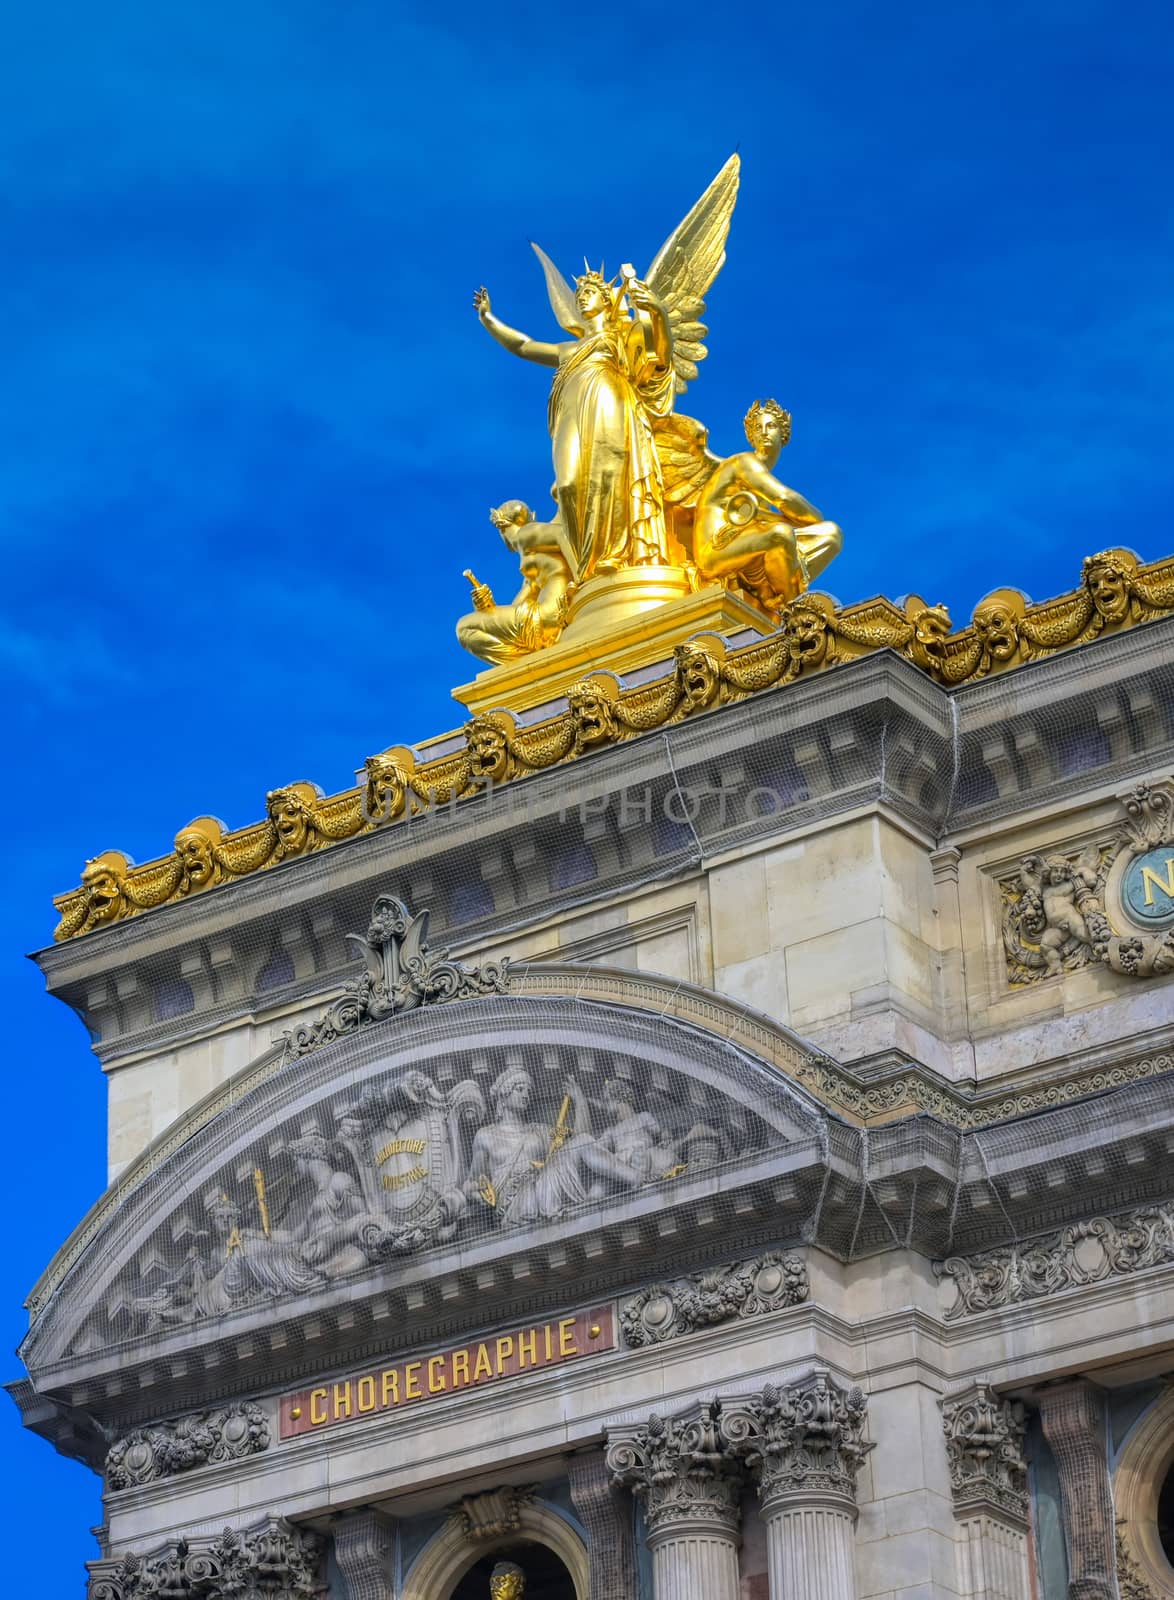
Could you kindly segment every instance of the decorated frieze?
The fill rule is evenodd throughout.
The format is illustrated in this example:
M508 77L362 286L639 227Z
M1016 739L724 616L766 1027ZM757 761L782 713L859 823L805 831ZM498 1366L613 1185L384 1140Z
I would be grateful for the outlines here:
M90 1564L88 1600L138 1600L166 1596L170 1600L219 1600L230 1595L243 1600L311 1600L328 1592L322 1573L324 1543L318 1536L278 1518L269 1518L241 1533L228 1528L215 1538L176 1541L143 1557L136 1553Z
M1025 1413L1022 1404L1001 1398L988 1384L976 1383L941 1403L954 1506L959 1515L996 1514L1021 1525L1028 1519L1027 1464L1024 1455Z
M107 1489L115 1491L150 1483L211 1463L240 1459L267 1450L270 1440L268 1421L264 1410L256 1403L248 1402L223 1409L191 1415L139 1429L114 1442L106 1457L105 1471Z
M615 1348L613 1307L605 1305L569 1317L513 1329L459 1347L401 1361L357 1375L308 1388L281 1398L279 1432L282 1439L315 1433L333 1425L393 1412L421 1401L443 1397L580 1360Z
M700 1329L802 1303L808 1296L808 1277L803 1257L794 1253L771 1253L756 1259L651 1286L628 1298L620 1308L620 1324L626 1345L636 1348L657 1344Z
M952 1285L956 1296L945 1312L947 1320L1036 1299L1174 1262L1174 1204L1138 1210L1115 1217L1101 1217L1071 1225L1042 1238L1008 1245L968 1257L951 1257L935 1266L938 1275Z
M976 607L969 627L954 632L946 609L912 598L902 607L881 598L842 608L828 595L806 592L782 606L778 631L734 650L708 635L677 647L671 670L657 680L621 688L609 673L589 675L568 690L566 709L543 721L524 725L504 710L474 716L464 727L459 748L423 763L411 749L398 745L367 759L362 785L327 798L314 783L294 782L269 792L263 821L230 831L214 818L201 816L178 831L170 854L137 867L123 852L107 849L85 863L79 887L54 899L61 918L54 936L59 941L87 933L383 827L453 804L612 744L883 649L895 650L936 682L949 686L977 680L1174 611L1174 557L1144 565L1128 550L1114 549L1087 558L1079 590L1034 606L1017 589L997 589Z
M1016 871L999 879L1003 941L1009 985L1023 986L1098 962L1133 978L1159 976L1174 971L1174 783L1140 785L1122 798L1124 818L1107 842L1092 841L1073 851L1034 852L1022 858Z

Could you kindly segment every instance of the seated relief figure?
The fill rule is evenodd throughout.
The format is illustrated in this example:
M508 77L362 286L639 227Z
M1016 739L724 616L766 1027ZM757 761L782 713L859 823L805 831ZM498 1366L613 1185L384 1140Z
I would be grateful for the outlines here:
M571 574L564 548L564 533L560 522L537 523L531 510L523 501L514 499L490 511L490 519L509 548L518 554L523 587L509 604L497 605L489 586L477 583L469 571L465 574L473 584L472 599L475 610L458 621L456 630L459 643L477 658L496 664L517 659L556 642L564 626Z

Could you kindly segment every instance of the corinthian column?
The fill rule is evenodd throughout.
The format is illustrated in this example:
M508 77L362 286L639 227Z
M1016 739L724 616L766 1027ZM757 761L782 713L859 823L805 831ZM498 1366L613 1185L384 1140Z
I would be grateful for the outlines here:
M653 1413L646 1424L608 1429L607 1465L617 1483L629 1487L644 1500L648 1546L653 1556L654 1600L739 1600L738 1553L741 1481L736 1464L722 1442L718 1405L712 1402L681 1418L665 1419Z
M1026 1462L1023 1455L1024 1407L1003 1399L986 1384L975 1384L941 1404L953 1501L961 1537L957 1547L959 1591L964 1600L1015 1600L1030 1593L1027 1535Z
M1076 1380L1040 1390L1039 1407L1044 1435L1055 1458L1059 1476L1070 1579L1069 1600L1114 1600L1116 1590L1115 1528L1109 1481L1102 1391L1085 1380Z
M855 1479L860 1462L872 1445L864 1439L865 1401L860 1388L843 1389L824 1371L818 1370L783 1390L768 1384L759 1395L723 1404L721 1433L756 1479L768 1545L770 1600L856 1600L853 1535L856 1516Z

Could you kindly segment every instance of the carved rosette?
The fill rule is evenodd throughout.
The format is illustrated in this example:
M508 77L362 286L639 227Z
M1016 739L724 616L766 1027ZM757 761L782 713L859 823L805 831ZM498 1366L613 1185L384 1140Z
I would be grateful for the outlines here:
M650 1545L695 1531L735 1535L738 1525L742 1479L735 1456L729 1451L721 1434L719 1404L715 1401L700 1405L693 1413L674 1419L652 1414L646 1423L608 1430L607 1465L616 1483L629 1488L644 1501Z
M721 1433L729 1449L740 1459L757 1482L764 1514L804 1496L834 1501L855 1512L856 1476L866 1454L875 1446L865 1438L866 1402L861 1388L840 1386L825 1370L817 1369L801 1380L782 1388L767 1384L759 1396L727 1402L722 1408Z
M988 1385L979 1383L941 1403L954 1506L958 1515L992 1514L1012 1521L1019 1529L1026 1525L1028 1506L1026 1487L1027 1464L1023 1454L1024 1410L1021 1404L1003 1399Z
M200 1413L132 1432L112 1445L106 1459L106 1489L116 1491L152 1482L207 1464L243 1458L267 1449L270 1439L267 1417L261 1406L248 1402L219 1411Z
M633 1348L645 1347L737 1318L746 1318L803 1302L809 1293L805 1263L800 1255L772 1253L757 1259L647 1288L630 1298L621 1306L620 1323L626 1343Z
M91 1563L88 1600L138 1600L166 1596L168 1600L221 1600L230 1594L236 1600L311 1600L328 1592L320 1574L324 1548L322 1539L281 1519L270 1518L241 1533L227 1528L217 1538L190 1542L182 1539L145 1557L130 1553L117 1560Z

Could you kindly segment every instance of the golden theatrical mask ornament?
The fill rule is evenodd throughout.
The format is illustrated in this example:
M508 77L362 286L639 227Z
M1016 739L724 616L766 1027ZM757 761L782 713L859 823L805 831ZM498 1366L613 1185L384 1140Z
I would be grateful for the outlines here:
M474 612L457 624L460 643L480 658L498 665L560 642L609 635L633 616L670 604L708 585L738 593L758 615L775 621L782 605L798 596L840 549L841 533L805 500L773 478L772 469L789 434L790 418L775 401L756 402L746 420L752 450L722 460L708 450L706 427L673 409L706 355L705 298L722 265L739 182L739 158L733 155L662 247L643 278L626 264L616 279L589 269L570 286L538 245L552 311L570 339L544 342L510 327L494 314L487 289L478 289L473 304L485 329L510 353L554 369L548 412L558 513L550 523L535 523L523 502L508 502L492 518L521 560L524 588L511 606L496 606L488 590L472 580Z

